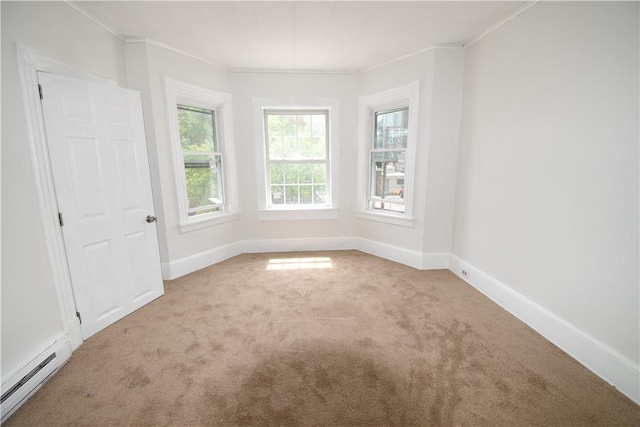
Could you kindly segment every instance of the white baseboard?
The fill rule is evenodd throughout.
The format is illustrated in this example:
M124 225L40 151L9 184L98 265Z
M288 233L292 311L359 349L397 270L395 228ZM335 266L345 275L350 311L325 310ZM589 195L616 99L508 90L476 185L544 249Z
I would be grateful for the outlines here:
M422 270L443 269L449 268L450 257L450 253L425 253L396 246L361 238L354 238L355 242L355 248L363 252L406 265Z
M0 406L1 418L0 423L2 423L7 419L56 372L68 361L71 355L71 346L69 338L66 334L62 334L41 350L37 352L22 366L11 372L7 375L8 379L2 381L1 392L3 395L20 383L22 380L23 384L15 389L5 400ZM54 352L56 357L31 376L27 377Z
M422 269L423 257L422 252L399 247L397 246L361 238L355 238L355 248L363 252L396 262L418 269Z
M422 256L422 262L421 269L424 270L445 269L449 269L450 265L450 261L451 253L423 253Z
M383 258L423 270L432 269L445 269L449 267L449 253L424 254L421 252L357 237L328 237L330 238L271 239L238 241L231 244L212 249L167 263L161 263L163 280L171 280L222 261L237 255L244 253L290 252L305 251L342 250L356 249Z
M636 403L640 404L640 370L639 366L615 350L588 334L494 278L454 255L451 255L450 270L479 291L535 330L550 341L566 352L600 377L611 384Z
M167 263L161 263L162 274L163 280L172 280L198 270L225 260L238 255L242 253L242 246L241 242L236 242L222 246L205 251Z

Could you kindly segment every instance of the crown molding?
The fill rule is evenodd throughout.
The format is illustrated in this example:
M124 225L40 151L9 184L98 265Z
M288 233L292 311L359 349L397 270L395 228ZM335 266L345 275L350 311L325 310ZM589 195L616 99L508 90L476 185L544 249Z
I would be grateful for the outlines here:
M460 45L448 44L430 46L362 69L342 70L321 69L309 70L279 69L272 69L230 68L196 55L184 51L180 49L152 39L144 38L132 38L126 37L101 21L78 5L78 1L66 0L62 1L73 9L98 25L118 39L126 43L144 43L156 46L185 56L231 73L290 74L316 74L339 75L350 75L363 73L437 49L465 49L473 45L488 35L543 0L536 0L529 2L524 6L501 20L471 40Z
M134 44L139 43L152 45L177 53L195 60L199 61L228 72L233 71L228 68L224 66L214 62L193 54L186 52L182 50L155 40L146 38L135 38L129 37L122 40L127 44Z
M543 0L535 0L528 3L524 6L511 14L507 16L480 34L473 39L463 44L463 46L465 49L473 45L505 24L526 11L527 10L541 2Z
M98 19L94 16L79 6L77 2L68 0L62 0L65 4L74 10L87 18L92 21L96 24L121 41L125 41L125 37L109 26L105 24Z

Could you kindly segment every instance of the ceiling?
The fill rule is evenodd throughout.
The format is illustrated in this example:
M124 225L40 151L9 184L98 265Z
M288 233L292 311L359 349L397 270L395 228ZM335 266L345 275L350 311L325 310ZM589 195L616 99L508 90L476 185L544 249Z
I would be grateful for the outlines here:
M179 50L230 70L323 71L342 72L361 71L406 55L413 54L437 45L464 45L531 2L517 1L407 1L296 1L280 2L258 1L76 1L72 6L87 14L124 39L147 39Z

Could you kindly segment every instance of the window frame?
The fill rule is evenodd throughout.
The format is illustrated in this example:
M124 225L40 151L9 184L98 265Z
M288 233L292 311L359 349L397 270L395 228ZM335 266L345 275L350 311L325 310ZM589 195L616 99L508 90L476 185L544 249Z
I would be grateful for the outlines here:
M409 113L409 107L399 107L388 109L375 109L372 113L372 125L373 127L370 140L371 144L369 148L369 189L367 197L367 209L375 212L392 213L395 211L371 208L373 204L378 203L384 204L386 203L403 206L405 210L404 212L398 212L404 214L406 211L406 205L403 197L399 202L387 201L384 196L380 197L375 197L372 190L374 186L372 181L374 176L374 161L373 157L375 153L381 153L402 152L406 161L407 147L397 148L376 148L376 142L375 141L378 128L378 123L377 119L378 115L392 113L402 111L407 111L407 117ZM403 187L405 178L402 177ZM384 188L384 181L383 183L383 190Z
M257 188L262 192L257 197L258 211L258 219L262 221L285 220L321 220L338 218L339 206L339 132L340 126L339 99L335 98L315 97L302 97L298 98L253 98L255 151ZM270 193L267 163L265 110L288 112L305 111L327 111L328 115L328 150L327 154L328 168L327 182L329 186L326 190L328 205L289 205L285 207L270 204L271 192Z
M365 96L359 97L359 154L357 184L358 188L358 198L355 215L359 218L406 226L413 226L414 186L416 171L415 167L417 148L419 107L418 103L419 95L419 83L415 81L407 85ZM408 125L407 146L405 150L405 170L403 196L404 213L372 208L371 187L372 167L373 161L371 157L375 150L374 139L376 124L376 113L382 113L396 111L408 108Z
M224 93L178 81L170 77L165 77L168 120L172 147L180 231L185 232L235 219L239 216L239 210L233 136L232 103L230 94ZM196 108L213 112L215 145L214 152L199 152L195 154L219 156L221 167L221 192L223 196L223 204L213 203L209 206L219 207L219 210L199 215L189 216L189 204L186 179L185 154L181 146L178 110L180 106Z
M266 173L265 177L266 181L267 194L271 194L272 186L271 181L270 166L274 164L321 164L325 165L325 204L287 204L286 202L281 205L273 203L273 197L266 197L266 208L276 210L323 209L331 206L331 179L330 144L330 113L328 109L284 109L278 108L276 109L264 109L263 112L265 163ZM313 158L305 159L288 159L276 160L270 158L269 145L268 121L267 119L268 115L325 115L325 156L323 160ZM286 183L284 183L285 193L284 197L286 201ZM300 187L300 182L296 185Z

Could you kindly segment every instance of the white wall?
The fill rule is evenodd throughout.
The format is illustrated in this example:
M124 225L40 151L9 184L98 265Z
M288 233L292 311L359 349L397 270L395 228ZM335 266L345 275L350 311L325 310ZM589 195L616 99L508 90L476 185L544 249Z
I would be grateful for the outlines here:
M413 213L414 218L413 226L409 227L401 225L390 224L364 219L357 219L357 235L362 238L421 253L422 249L424 229L425 197L426 190L425 185L427 173L426 163L428 154L429 134L429 125L431 113L431 100L433 81L434 60L435 54L433 49L424 53L363 72L360 81L360 95L369 95L386 90L403 86L415 81L419 81L419 120L416 153L417 158L415 163L416 167L413 194L408 196L414 196Z
M43 230L26 125L26 121L17 65L16 42L24 45L45 55L94 75L103 77L123 83L125 74L123 47L120 41L63 3L37 2L1 2L2 21L2 290L2 358L2 380L49 345L64 328L58 308Z
M639 56L638 3L541 2L466 49L458 184L453 253L575 327L586 335L637 367L640 360L639 277L638 94Z
M230 77L234 107L235 132L237 148L238 168L241 203L243 213L241 238L245 240L300 239L327 239L353 236L353 223L352 214L355 195L357 128L357 110L358 76L347 74L308 74L232 73ZM339 207L338 218L328 219L284 221L258 220L259 198L265 198L263 189L258 187L258 182L256 162L261 160L256 155L259 146L265 142L256 138L256 126L262 126L262 116L256 117L253 102L255 98L275 99L290 105L306 105L311 100L321 98L335 98L339 105L339 164L330 166L339 168L339 182L336 189L339 193Z
M2 2L2 378L18 367L64 329L58 310L40 217L16 62L16 42L93 75L105 77L142 92L162 263L182 274L245 250L266 249L276 241L324 241L335 245L357 236L363 249L376 252L376 245L388 245L416 256L451 253L567 322L637 367L639 359L638 122L638 3L539 3L465 50L438 48L355 75L232 73L150 43L123 43L64 3ZM257 197L262 197L257 178L255 129L261 118L254 117L253 98L278 98L295 104L310 98L336 98L339 102L339 210L337 219L288 221L259 221ZM179 230L171 144L166 117L164 76L232 94L241 212L241 219L184 233ZM416 82L420 81L420 112L413 228L355 218L358 97ZM462 124L458 128L462 94Z
M234 243L239 239L239 220L183 232L180 231L173 158L173 150L167 118L168 113L164 77L171 77L183 82L196 85L221 92L230 92L227 71L149 42L127 42L126 47L127 71L129 87L142 93L144 116L150 154L150 163L158 224L161 259L163 266L180 270L181 274L203 267L202 260L188 264L193 267L176 267L191 257L209 252L213 249Z
M450 253L452 248L454 207L456 185L463 74L464 52L462 48L440 48L435 50L433 81L431 93L431 114L428 118L429 139L426 163L425 192L424 230L422 251L427 254L434 253Z
M454 201L458 148L458 137L464 52L461 47L439 47L418 55L375 68L362 74L360 94L367 95L418 81L420 85L418 140L414 194L414 222L412 227L380 223L362 219L358 220L358 236L371 240L418 252L422 256L451 253ZM436 262L435 267L446 268L446 264ZM422 264L427 268L430 262Z

